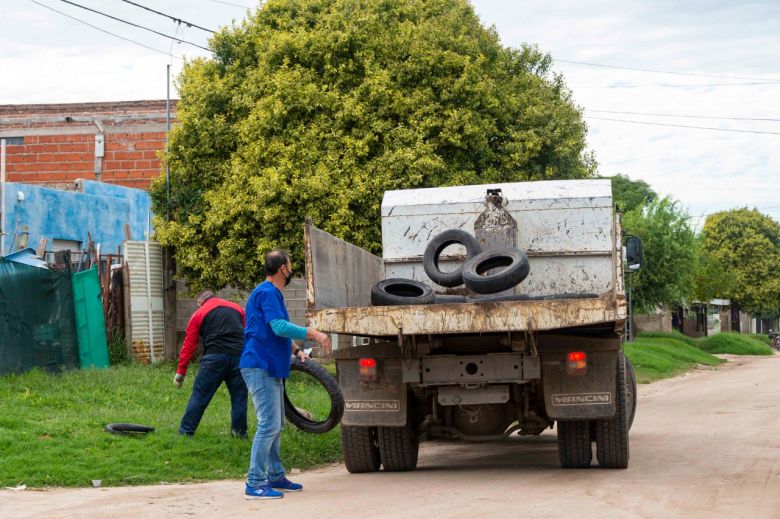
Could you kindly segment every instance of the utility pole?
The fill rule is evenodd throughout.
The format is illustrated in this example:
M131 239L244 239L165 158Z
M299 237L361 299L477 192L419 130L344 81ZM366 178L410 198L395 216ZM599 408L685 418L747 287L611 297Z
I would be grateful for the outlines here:
M0 139L0 257L5 256L5 244L6 222L5 191L6 191L6 139Z

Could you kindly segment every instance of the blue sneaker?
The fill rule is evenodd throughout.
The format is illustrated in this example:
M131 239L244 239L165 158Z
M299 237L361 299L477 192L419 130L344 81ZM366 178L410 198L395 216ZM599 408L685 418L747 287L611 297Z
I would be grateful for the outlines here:
M273 489L280 490L284 492L297 492L302 491L303 487L301 484L291 482L286 477L281 480L276 482L272 481L270 483L270 487Z
M256 488L246 484L245 489L245 494L244 498L249 500L262 499L277 499L283 497L283 493L272 489L270 485L262 485Z

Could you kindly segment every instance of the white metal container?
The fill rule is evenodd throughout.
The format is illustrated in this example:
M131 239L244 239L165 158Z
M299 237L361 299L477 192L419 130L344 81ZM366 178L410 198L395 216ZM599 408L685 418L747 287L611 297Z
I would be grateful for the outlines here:
M429 239L448 229L461 229L473 234L475 221L486 209L487 189L500 189L506 210L517 222L516 246L526 252L530 259L531 271L527 279L516 288L516 292L537 295L573 293L594 293L600 295L612 290L615 282L615 233L610 179L593 180L539 181L407 190L386 192L381 207L385 277L412 278L434 286L437 292L444 293L446 289L434 284L423 271L422 260ZM446 251L452 261L457 261L464 252L461 248Z

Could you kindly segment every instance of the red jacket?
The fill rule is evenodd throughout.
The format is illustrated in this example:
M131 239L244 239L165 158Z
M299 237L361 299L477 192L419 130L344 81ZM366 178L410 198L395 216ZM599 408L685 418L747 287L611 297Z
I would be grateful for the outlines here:
M245 324L245 312L239 305L216 297L211 297L191 316L186 331L186 335L181 349L177 371L177 374L186 375L188 365L196 350L199 337L203 337L204 345L204 354L213 353L221 353L240 356L243 345L243 332Z

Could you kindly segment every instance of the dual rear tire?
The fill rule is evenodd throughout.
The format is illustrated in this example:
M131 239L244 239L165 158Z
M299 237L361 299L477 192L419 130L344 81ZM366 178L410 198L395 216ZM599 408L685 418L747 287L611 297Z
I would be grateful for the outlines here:
M636 407L636 383L631 365L625 358L622 350L619 350L617 359L615 405L617 410L612 418L604 420L589 420L561 421L557 422L559 459L562 468L587 468L592 464L592 441L596 442L596 457L601 468L627 468L630 456L628 432L633 421Z
M417 466L419 447L419 434L413 421L410 416L403 427L383 427L341 426L341 444L346 468L351 473L377 472L382 465L385 471L407 471L414 470Z

